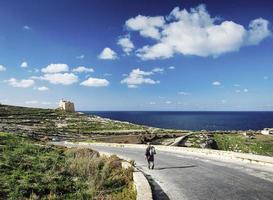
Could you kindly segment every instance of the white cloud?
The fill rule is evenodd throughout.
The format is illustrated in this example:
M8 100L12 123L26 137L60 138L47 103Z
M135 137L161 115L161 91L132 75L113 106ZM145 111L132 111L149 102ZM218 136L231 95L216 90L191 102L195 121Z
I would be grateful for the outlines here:
M23 29L28 30L32 29L27 25L25 25L24 24Z
M0 72L6 71L6 67L2 65L0 65Z
M56 73L65 72L69 71L69 68L67 64L51 64L49 65L41 70L44 73Z
M139 86L135 85L127 85L129 89L130 87L132 89L133 88L137 88Z
M157 102L151 102L148 104L153 105L157 104L155 103Z
M219 81L216 81L212 82L212 85L216 86L220 86L221 84L221 82Z
M77 58L75 59L84 59L85 57L85 55L83 54L75 57Z
M237 93L242 93L240 92L248 93L250 91L246 88L242 89L244 90L240 90L238 89L234 91Z
M168 69L173 70L176 68L174 66L170 66L169 68L168 66Z
M106 47L106 49L105 47L101 53L100 52L99 58L101 59L105 59L112 60L117 59L117 55L115 51L114 51L108 47Z
M26 79L18 80L14 78L9 78L11 79L4 81L7 82L10 86L14 87L23 88L27 88L33 86L35 83L35 81L30 79Z
M165 22L164 17L160 16L154 17L150 17L139 15L134 18L131 18L126 21L125 25L126 25L128 29L135 31L139 31L140 35L145 36L143 37L148 37L156 39L159 39L161 36L159 29L160 28L162 28Z
M130 40L130 36L128 35L120 38L119 37L117 44L121 46L124 52L125 52L128 56L133 49L134 49L134 45L132 41Z
M107 77L108 76L112 76L112 74L110 73L104 73L103 76Z
M22 62L20 66L23 68L27 68L28 67L28 63L25 61L23 62Z
M39 77L39 79L48 81L53 84L72 85L71 84L78 82L78 77L72 73L56 73L52 74L45 74L41 77Z
M37 90L41 91L45 91L49 90L49 88L45 86L40 86L42 87L38 87Z
M167 104L171 104L173 102L169 101L164 102Z
M252 20L249 25L248 30L243 26L232 21L220 21L220 19L215 17L211 17L206 8L203 4L189 10L189 11L175 7L166 19L167 19L166 24L163 17L148 17L139 15L126 21L126 25L130 30L139 31L140 35L156 39L156 43L152 45L145 45L136 51L138 56L143 60L158 59L164 59L172 57L176 54L201 56L204 57L211 56L216 57L222 54L230 52L238 51L241 47L249 45L256 45L269 36L271 33L268 27L269 22L267 20L260 18ZM158 23L148 23L152 19Z
M109 81L105 79L93 78L91 77L81 83L80 85L86 86L89 87L105 87L109 85Z
M173 48L171 46L164 43L158 43L152 46L150 46L146 45L140 49L137 50L137 54L135 54L143 60L150 60L158 58L163 59L169 58L173 56L174 52Z
M157 68L159 67L152 69L152 73L153 72L163 73L164 72L164 68Z
M87 73L88 72L94 72L94 69L92 68L87 68L83 66L80 66L76 68L71 71L81 73L83 72Z
M157 81L150 78L147 76L151 76L153 74L152 70L151 72L147 72L143 71L138 68L137 69L133 69L128 76L121 81L122 84L127 84L128 88L135 88L139 85L144 84L157 84L161 82L159 81Z
M259 44L262 40L271 35L271 33L268 27L270 22L262 18L257 18L259 19L252 20L249 25L248 38L248 44L251 45L255 45Z
M179 95L188 96L192 94L187 92L182 91L178 92Z

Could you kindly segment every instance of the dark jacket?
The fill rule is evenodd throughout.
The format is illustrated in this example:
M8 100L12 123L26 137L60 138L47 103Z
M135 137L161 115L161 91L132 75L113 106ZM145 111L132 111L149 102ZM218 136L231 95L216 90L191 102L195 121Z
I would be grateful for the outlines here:
M148 161L154 161L155 148L152 146L148 146L146 149L145 155Z

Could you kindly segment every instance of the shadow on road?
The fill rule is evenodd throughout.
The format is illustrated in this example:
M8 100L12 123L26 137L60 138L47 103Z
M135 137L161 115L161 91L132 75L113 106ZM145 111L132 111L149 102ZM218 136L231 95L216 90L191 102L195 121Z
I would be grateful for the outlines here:
M156 168L158 167L154 168L154 170L158 170L171 169L179 169L188 168L197 167L194 165L189 165L187 166L181 166L167 167L160 167Z
M152 195L154 200L170 200L166 193L165 193L159 185L160 184L158 184L154 181L150 175L144 173L151 187L152 191Z

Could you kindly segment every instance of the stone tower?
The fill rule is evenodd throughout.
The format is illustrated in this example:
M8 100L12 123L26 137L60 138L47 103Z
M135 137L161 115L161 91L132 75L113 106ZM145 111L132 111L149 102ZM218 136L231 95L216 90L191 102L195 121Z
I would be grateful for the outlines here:
M75 112L75 110L74 103L69 101L64 100L62 99L59 103L59 109L62 110L69 112Z

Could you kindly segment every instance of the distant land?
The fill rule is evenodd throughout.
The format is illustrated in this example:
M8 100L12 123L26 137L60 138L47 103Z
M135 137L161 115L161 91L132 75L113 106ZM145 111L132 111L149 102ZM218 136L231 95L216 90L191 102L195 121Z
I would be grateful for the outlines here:
M123 121L113 120L101 117L91 113L85 114L81 112L67 112L56 109L50 109L32 108L3 105L0 104L0 132L10 133L14 133L26 136L43 141L54 141L58 140L71 141L101 142L120 143L146 144L148 142L155 144L199 148L205 148L239 152L250 153L262 155L273 156L273 135L262 135L260 130L250 130L246 131L240 130L223 130L215 131L203 130L199 131L178 129L167 129L141 125L136 124ZM168 116L171 114L178 117L186 113L176 112L156 112L162 118L168 119L170 123L176 123L176 119ZM193 117L192 118L196 117L196 114L200 115L198 120L202 121L201 118L206 119L206 115L216 117L214 112L196 113L191 112L186 114ZM137 117L142 117L145 122L155 112L136 112ZM266 112L256 113L260 115L261 120L265 119L265 114L271 114ZM221 115L229 117L229 114L235 115L232 113L220 113ZM254 113L239 113L257 117ZM238 123L241 120L235 117ZM130 116L125 118L130 121ZM135 112L129 114L132 116Z

